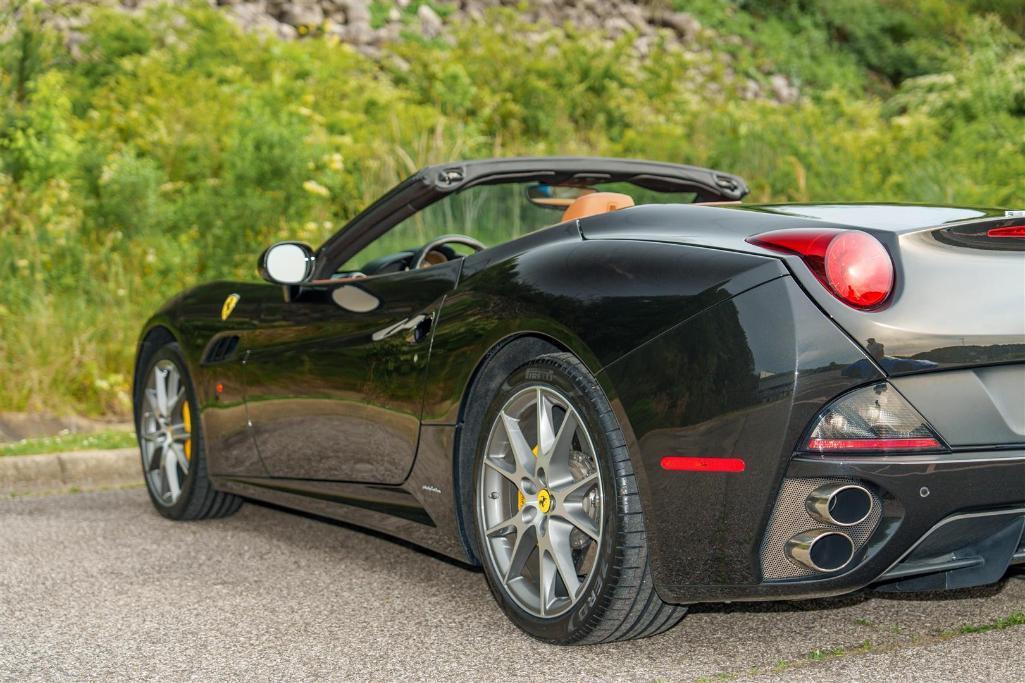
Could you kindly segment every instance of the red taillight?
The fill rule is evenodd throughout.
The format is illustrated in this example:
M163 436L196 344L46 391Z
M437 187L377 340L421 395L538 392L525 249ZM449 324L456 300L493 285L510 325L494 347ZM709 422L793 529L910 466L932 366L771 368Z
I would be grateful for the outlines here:
M867 233L857 230L823 229L813 228L775 231L747 238L749 242L770 249L798 254L817 278L838 298L850 306L863 309L878 306L889 296L893 289L894 277L893 263L884 246L875 238Z
M1019 226L1007 226L998 228L994 228L987 231L987 236L994 238L1025 238L1025 225L1021 225Z
M662 468L666 470L679 471L716 472L742 472L746 469L744 460L736 458L691 457L680 456L667 456L662 458L661 463Z
M900 451L933 450L942 448L940 442L934 438L901 438L879 439L824 439L810 438L807 444L807 450L821 452L880 451Z

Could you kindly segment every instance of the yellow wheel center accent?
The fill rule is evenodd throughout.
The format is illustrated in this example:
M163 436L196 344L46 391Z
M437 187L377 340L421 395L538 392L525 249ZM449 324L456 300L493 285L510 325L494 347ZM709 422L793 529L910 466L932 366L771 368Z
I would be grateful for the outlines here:
M187 398L183 397L182 410L182 419L185 430L189 436L186 440L183 447L186 459L191 461L191 410Z
M551 508L552 502L550 494L547 489L542 489L538 494L538 506L542 513L547 514Z

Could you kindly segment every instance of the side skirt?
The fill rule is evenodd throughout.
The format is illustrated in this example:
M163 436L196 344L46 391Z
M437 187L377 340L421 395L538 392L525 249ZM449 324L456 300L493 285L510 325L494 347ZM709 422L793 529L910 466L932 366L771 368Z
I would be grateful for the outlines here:
M466 562L465 555L455 552L451 537L437 526L427 511L413 495L401 487L311 480L253 477L213 477L215 488L242 496L368 528L430 549L457 560Z

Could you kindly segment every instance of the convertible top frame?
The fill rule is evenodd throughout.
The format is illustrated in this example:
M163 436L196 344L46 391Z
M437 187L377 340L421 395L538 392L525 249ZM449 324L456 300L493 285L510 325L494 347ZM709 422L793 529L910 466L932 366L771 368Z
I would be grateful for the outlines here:
M640 187L658 191L695 192L697 202L738 201L750 192L744 180L733 174L695 166L659 162L599 157L518 157L453 162L425 167L396 186L354 218L319 248L316 257L315 279L329 278L334 265L345 261L404 219L450 194L473 186L511 182L544 182L555 184L630 182Z

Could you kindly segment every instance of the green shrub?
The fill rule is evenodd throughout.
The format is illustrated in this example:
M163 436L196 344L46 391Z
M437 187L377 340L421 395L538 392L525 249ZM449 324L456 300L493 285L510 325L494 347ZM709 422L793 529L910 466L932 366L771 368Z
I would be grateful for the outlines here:
M454 28L451 41L401 40L377 63L325 36L289 43L242 33L219 12L206 6L158 6L130 15L96 9L77 59L29 11L0 46L0 269L9 286L0 291L0 409L73 410L90 413L126 413L134 345L141 324L162 301L184 287L215 278L254 278L254 260L266 244L286 237L319 243L387 188L422 166L449 159L522 154L604 154L644 157L721 167L747 177L754 201L889 200L1025 206L1025 103L1022 40L999 19L976 16L955 0L844 2L759 3L697 0L680 4L708 26L686 53L655 41L644 58L635 53L630 35L612 43L570 27L543 27L549 33L533 43L519 37L536 30L511 11L495 11L486 24ZM764 84L781 71L801 84L802 99L788 105L739 97L747 78ZM920 6L922 25L906 20Z

